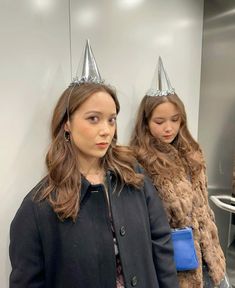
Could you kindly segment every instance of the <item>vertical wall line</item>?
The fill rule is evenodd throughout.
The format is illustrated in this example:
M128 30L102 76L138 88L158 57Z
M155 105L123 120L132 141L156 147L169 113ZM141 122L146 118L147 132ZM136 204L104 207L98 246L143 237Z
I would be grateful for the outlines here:
M68 18L69 22L68 20L69 24L68 22L69 28L69 52L70 56L69 54L70 62L70 77L72 82L72 35L71 28L72 30L71 25L71 0L68 0L68 12L69 20Z

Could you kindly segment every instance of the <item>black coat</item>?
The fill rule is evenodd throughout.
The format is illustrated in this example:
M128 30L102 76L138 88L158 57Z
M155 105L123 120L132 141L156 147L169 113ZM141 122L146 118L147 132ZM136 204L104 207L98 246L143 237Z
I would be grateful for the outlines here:
M81 193L81 206L78 219L74 224L71 220L60 221L50 206L47 201L35 202L32 198L36 191L41 190L45 181L41 181L25 198L15 217L12 222L10 232L10 258L12 266L12 271L10 277L10 288L116 288L116 266L113 239L111 228L107 199L102 185L91 185L87 180L83 179ZM114 227L117 239L126 288L130 287L151 288L178 288L176 272L173 260L173 253L169 225L162 204L151 182L145 178L144 188L139 190L125 185L121 193L113 193L112 188L116 179L112 173L108 175L110 204Z

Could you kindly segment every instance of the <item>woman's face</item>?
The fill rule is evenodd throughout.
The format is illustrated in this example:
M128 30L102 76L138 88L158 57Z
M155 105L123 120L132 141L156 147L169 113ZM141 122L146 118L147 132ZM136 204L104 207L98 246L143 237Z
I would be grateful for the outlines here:
M104 156L108 149L112 141L116 128L116 115L117 115L115 103L111 95L106 92L96 92L89 97L85 102L80 105L71 118L69 122L67 122L65 126L65 130L70 132L70 136L73 140L78 149L78 161L84 162L98 160Z
M168 102L164 102L156 107L153 111L152 115L148 123L150 131L153 137L160 139L162 142L166 143L170 143L174 140L178 133L180 128L181 120L179 111L176 106L172 103Z

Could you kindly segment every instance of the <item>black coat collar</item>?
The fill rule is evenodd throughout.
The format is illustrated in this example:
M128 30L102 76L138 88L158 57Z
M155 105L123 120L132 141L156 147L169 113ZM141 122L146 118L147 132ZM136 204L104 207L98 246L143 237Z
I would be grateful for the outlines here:
M95 185L93 185L83 176L82 175L81 182L80 198L80 202L81 204L84 199L84 198L86 195L90 190L90 188ZM110 170L109 169L106 173L106 177L108 186L109 188L113 186L113 184L115 181L116 177L114 172Z

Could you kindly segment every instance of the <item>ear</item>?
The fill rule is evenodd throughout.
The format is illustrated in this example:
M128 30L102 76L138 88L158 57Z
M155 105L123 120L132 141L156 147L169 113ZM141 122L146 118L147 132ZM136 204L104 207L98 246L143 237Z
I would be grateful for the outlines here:
M70 121L67 121L64 125L64 130L68 132L70 132Z

